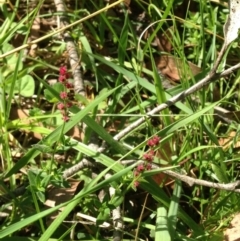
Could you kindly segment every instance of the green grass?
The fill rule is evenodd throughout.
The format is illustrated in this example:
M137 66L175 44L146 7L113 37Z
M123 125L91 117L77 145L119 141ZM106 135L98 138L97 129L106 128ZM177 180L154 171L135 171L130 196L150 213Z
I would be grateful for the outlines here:
M176 179L174 184L166 185L170 178L165 176L161 183L157 183L151 178L168 169L199 179L219 183L235 182L239 174L238 167L239 151L237 146L239 129L238 125L239 97L238 93L239 71L212 83L183 100L149 118L147 112L192 86L204 77L212 69L223 44L223 28L228 12L226 7L207 1L195 1L189 5L184 1L161 1L153 0L149 3L141 0L134 0L129 7L120 4L104 11L106 1L69 1L66 15L72 26L66 28L76 45L85 86L86 96L80 96L72 90L70 100L73 104L69 109L70 121L63 123L61 113L57 107L63 87L58 83L50 85L49 80L58 79L60 65L67 65L71 76L70 56L66 51L66 45L61 36L56 34L56 25L47 25L46 21L62 14L57 12L41 0L33 10L20 0L15 2L15 11L6 3L1 3L0 54L0 149L1 166L0 194L7 196L4 202L0 200L2 213L7 213L6 217L0 219L0 240L113 240L114 232L112 211L120 206L123 224L122 240L223 240L223 232L229 225L232 216L239 211L239 194L198 185L190 186ZM155 152L154 162L160 167L156 170L145 171L138 176L133 175L148 149L148 142L155 134L161 138L160 144L153 147ZM60 188L72 189L71 184L73 180L78 183L74 196L51 208L46 206L45 202L51 195L51 186L59 189L59 195L63 194ZM28 40L32 35L31 26L40 9L39 19L44 20L38 39L34 40L38 47L33 57L25 52ZM236 64L236 58L239 54L239 44L236 40L229 49L218 70L226 69ZM173 60L171 68L178 68L180 77L174 80L169 77L174 73L174 69L159 69L159 58L164 55ZM85 167L72 174L70 180L65 178L64 173L86 157L94 167ZM226 122L214 115L214 109L218 105L230 111L230 123ZM132 128L119 138L118 133L123 133L125 129L142 117L146 118L137 127ZM89 225L89 220L76 218L78 212L96 219L96 223ZM26 185L26 191L15 197L12 192L22 185ZM78 127L80 134L74 139L70 132L73 127ZM20 118L21 109L28 110L28 118ZM165 40L165 49L154 42L161 41ZM192 74L191 69L193 64L198 71L197 75ZM52 214L59 210L58 216L50 222ZM106 221L111 227L105 228L100 226ZM165 88L164 81L169 81L171 88ZM115 191L113 195L108 194L111 186ZM92 148L93 140L98 144L98 148ZM219 143L223 140L228 143L223 145ZM59 197L51 197L55 202ZM137 180L141 184L134 186ZM234 138L228 139L232 133ZM112 175L106 178L107 173Z

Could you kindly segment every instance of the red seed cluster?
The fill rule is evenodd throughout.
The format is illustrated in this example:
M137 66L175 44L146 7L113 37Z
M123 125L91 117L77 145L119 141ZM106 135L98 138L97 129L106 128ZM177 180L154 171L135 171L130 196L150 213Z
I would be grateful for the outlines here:
M60 92L60 97L62 101L57 105L57 108L61 111L62 115L62 118L64 122L65 122L69 121L70 117L69 119L68 107L69 109L72 105L72 104L69 99L69 89L73 88L73 86L72 84L68 82L69 74L67 71L67 67L65 66L61 66L59 70L59 82L63 84L64 86L64 91Z
M160 141L160 137L156 136L154 136L154 137L149 140L148 140L147 144L149 147L153 147L158 145Z
M156 136L155 136L151 138L151 139L147 141L147 145L149 148L148 152L144 153L143 156L144 163L138 165L135 169L133 173L135 178L137 177L146 170L151 170L152 168L152 162L154 158L155 154L154 148L159 145L160 141L160 137ZM139 181L135 181L133 185L135 188L139 185Z

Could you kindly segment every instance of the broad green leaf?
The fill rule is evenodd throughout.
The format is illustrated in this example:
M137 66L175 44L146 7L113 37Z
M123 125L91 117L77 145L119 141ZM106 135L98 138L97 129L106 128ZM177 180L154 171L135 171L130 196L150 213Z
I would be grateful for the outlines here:
M17 93L25 97L32 97L34 93L35 88L35 84L33 79L32 76L28 75L26 75L20 79L17 80L15 86L15 93Z
M24 77L17 78L16 82L15 80L15 85L13 85L13 76L11 76L8 80L5 86L5 89L6 93L10 93L10 91L13 91L13 94L16 94L21 95L25 97L32 97L32 96L34 93L35 87L35 83L32 77L32 76L26 74L26 75L22 76Z

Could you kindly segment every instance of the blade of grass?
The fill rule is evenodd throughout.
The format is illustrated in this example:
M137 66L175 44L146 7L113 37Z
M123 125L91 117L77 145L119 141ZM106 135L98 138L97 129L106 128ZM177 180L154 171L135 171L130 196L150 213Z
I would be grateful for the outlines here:
M155 241L159 241L162 240L167 241L171 241L171 237L168 228L168 222L167 211L165 207L158 207L157 212L156 220L155 237Z
M171 198L171 202L169 207L168 216L168 226L169 232L171 236L171 239L174 240L176 235L176 230L177 218L179 206L179 202L181 195L182 188L181 181L179 180L175 180L173 193Z

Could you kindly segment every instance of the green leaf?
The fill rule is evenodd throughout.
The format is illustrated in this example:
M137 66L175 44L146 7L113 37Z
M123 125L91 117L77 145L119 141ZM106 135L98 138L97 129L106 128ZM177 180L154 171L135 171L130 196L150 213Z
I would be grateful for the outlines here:
M149 47L150 54L152 69L153 67L153 77L155 85L156 90L156 94L157 100L159 104L163 103L167 101L166 93L165 92L162 84L163 82L161 78L161 75L159 75L155 62L150 46ZM165 126L170 125L172 121L171 121L169 109L167 108L162 111L164 123Z
M97 217L96 224L99 225L100 225L105 221L109 219L111 211L110 208L105 207L102 211L101 209L101 211Z
M111 199L109 203L115 206L116 207L120 206L123 202L124 200L124 195L123 194L121 195L115 194L113 198Z
M122 64L123 66L124 62L126 56L127 50L126 52L128 41L128 25L129 17L127 13L125 13L125 18L123 27L121 33L121 35L118 42L119 43L118 50L118 59L121 66Z
M38 150L43 153L54 153L54 149L49 146L50 145L42 144L33 144L35 145L31 145L37 150Z
M40 191L39 191L37 192L36 193L36 194L39 200L43 203L46 201L46 198L44 193Z
M47 101L49 101L51 103L55 103L59 102L59 97L60 92L64 91L64 85L60 83L55 83L52 87L51 91L50 88L44 90L44 95ZM56 96L57 94L58 96Z
M130 71L116 64L113 59L110 61L100 56L94 55L93 55L96 59L110 67L119 73L122 74L129 79L132 79L130 80L136 83L134 84L138 84L155 95L156 94L156 90L153 84L152 84L146 79L136 75L133 71ZM192 110L187 107L180 102L179 102L175 104L178 108L189 114L193 114ZM167 93L165 93L167 100L171 98L172 96ZM128 85L127 87L129 87Z
M74 99L80 103L86 106L86 105L90 104L89 103L88 99L84 96L79 94L75 94Z
M47 187L50 181L51 177L50 175L46 175L41 181L41 186L45 188Z
M35 88L35 84L33 79L32 76L28 75L25 75L25 76L16 80L13 91L14 94L18 94L23 96L26 97L31 97L34 93ZM8 81L10 82L6 85L6 92L9 93L11 88L12 88L12 81Z
M226 173L224 169L218 165L213 163L212 165L211 163L212 169L217 178L220 183L227 183L228 181L228 179Z
M36 180L36 176L34 172L31 171L33 170L29 170L27 174L28 176L29 182L31 186L36 188L37 185Z

